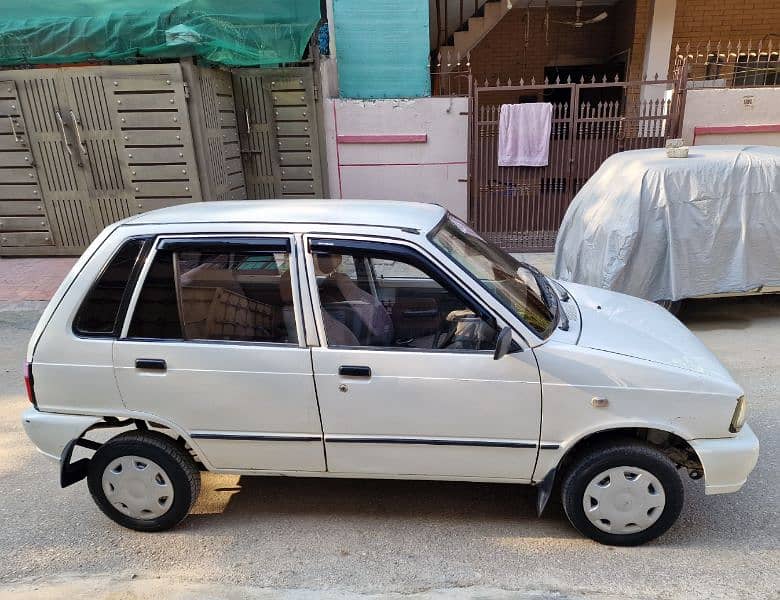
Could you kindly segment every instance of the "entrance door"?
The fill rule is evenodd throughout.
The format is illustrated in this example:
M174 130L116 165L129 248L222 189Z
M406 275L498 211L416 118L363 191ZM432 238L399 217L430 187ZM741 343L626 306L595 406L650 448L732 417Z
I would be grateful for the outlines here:
M85 248L98 231L86 192L87 186L81 154L76 145L76 137L71 118L67 90L62 77L63 69L34 69L30 70L5 72L9 79L15 82L19 93L20 107L25 117L31 156L40 186L40 200L47 215L51 241L28 249L40 254L55 253L78 254Z
M537 455L541 411L540 380L533 352L514 352L497 361L492 358L499 327L495 318L440 270L409 246L400 244L338 239L311 239L308 271L317 275L310 283L324 346L312 350L315 380L321 411L329 471L366 474L530 480Z
M284 69L234 69L233 78L241 151L248 198L254 199L271 198L318 198L324 195L315 86L311 68L299 67Z
M36 246L53 246L54 243L47 213L43 205L40 183L31 153L29 127L20 105L16 83L11 80L0 80L0 182L4 185L0 185L0 254L20 252Z
M23 161L19 166L29 169L23 186L0 190L0 210L14 217L32 217L30 206L17 201L37 201L34 215L45 215L45 219L11 221L0 228L16 227L0 246L0 254L79 254L106 225L133 214L170 205L202 200L182 72L178 64L155 65L103 66L3 71L0 76L0 150L13 150L0 159L0 167ZM8 175L18 179L21 174L8 171ZM5 199L16 202L5 207Z
M126 407L151 419L178 426L186 432L207 461L216 469L324 471L325 467L321 429L312 376L310 352L304 345L294 269L290 270L291 240L285 237L232 237L220 238L169 238L159 240L135 293L121 338L114 343L115 374Z

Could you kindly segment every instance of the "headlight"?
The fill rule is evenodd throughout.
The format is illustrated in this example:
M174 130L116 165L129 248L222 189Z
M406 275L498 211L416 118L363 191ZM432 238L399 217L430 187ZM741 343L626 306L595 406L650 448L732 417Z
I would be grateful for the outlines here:
M735 433L739 432L745 423L747 414L747 403L744 395L737 399L737 404L733 415L729 429L730 432Z

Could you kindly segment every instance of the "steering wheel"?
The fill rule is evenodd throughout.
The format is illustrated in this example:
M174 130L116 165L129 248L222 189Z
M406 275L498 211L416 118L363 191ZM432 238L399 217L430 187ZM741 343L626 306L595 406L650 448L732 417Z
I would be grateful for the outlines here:
M450 321L446 319L441 321L438 327L432 343L432 349L442 349L447 347L451 342L457 329L457 321Z

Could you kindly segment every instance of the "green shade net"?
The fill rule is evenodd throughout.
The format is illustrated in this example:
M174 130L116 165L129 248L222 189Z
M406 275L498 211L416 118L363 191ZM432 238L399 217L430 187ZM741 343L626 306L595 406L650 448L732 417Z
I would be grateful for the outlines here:
M194 55L205 61L230 66L272 65L301 60L308 42L320 18L320 0L0 0L0 65L57 64L97 61L127 62L135 58L175 58Z

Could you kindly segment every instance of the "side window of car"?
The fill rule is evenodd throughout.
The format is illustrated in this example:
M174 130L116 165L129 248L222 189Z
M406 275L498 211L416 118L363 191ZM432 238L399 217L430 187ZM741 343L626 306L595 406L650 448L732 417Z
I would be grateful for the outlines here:
M134 238L126 241L113 256L98 277L80 306L73 323L73 329L76 334L83 337L117 337L121 324L121 312L128 299L129 293L128 286L144 245L146 238Z
M335 347L401 348L438 351L474 351L494 349L497 333L495 324L491 318L484 316L444 277L420 258L411 257L405 251L396 257L384 250L373 253L369 250L348 250L338 251L314 250L314 262L322 314L328 346ZM356 265L367 264L371 268L357 269L354 276L346 275L340 267L346 260Z
M210 246L207 242L200 246L189 244L182 248L158 250L140 294L128 333L129 337L254 342L297 343L297 335L288 250L247 244L238 247Z
M165 251L158 251L148 271L135 307L128 333L129 337L139 338L182 339L182 330L179 316L173 266L173 253Z

